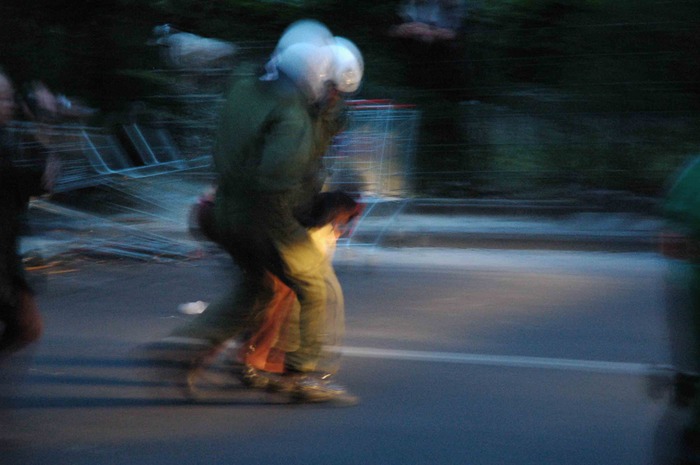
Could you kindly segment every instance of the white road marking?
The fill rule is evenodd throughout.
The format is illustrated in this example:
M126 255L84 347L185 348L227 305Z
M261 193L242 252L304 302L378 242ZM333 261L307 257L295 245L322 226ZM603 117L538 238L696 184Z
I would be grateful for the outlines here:
M345 357L372 358L438 363L451 363L475 365L509 367L566 370L633 375L647 375L656 373L671 368L667 366L637 363L566 359L539 357L511 356L445 352L420 351L370 348L362 347L341 347L340 351Z

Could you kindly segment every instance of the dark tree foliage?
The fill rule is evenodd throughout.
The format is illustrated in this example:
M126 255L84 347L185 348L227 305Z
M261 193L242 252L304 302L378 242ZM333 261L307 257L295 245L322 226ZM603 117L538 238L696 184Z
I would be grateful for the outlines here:
M106 113L127 109L130 103L160 92L158 82L146 74L159 66L157 49L147 45L154 25L169 23L185 31L240 43L261 43L259 54L264 57L287 25L298 18L316 18L326 23L335 33L354 40L365 54L366 72L362 98L388 98L419 105L423 112L418 158L419 171L451 171L487 169L488 149L470 147L462 121L465 102L490 103L529 113L551 112L551 120L562 120L561 114L630 114L637 118L695 115L699 106L700 82L700 1L659 2L654 0L514 0L498 2L467 0L468 15L456 40L443 43L422 43L388 36L388 30L399 22L397 13L400 0L80 0L3 0L0 4L0 65L19 83L40 79L57 91L79 97ZM596 165L634 170L637 164L647 165L657 147L643 147L649 157L625 158L611 148L608 161L595 159ZM519 97L537 88L564 97L556 104ZM700 142L686 133L679 131L687 147ZM624 126L635 126L620 116ZM546 160L557 158L547 153Z

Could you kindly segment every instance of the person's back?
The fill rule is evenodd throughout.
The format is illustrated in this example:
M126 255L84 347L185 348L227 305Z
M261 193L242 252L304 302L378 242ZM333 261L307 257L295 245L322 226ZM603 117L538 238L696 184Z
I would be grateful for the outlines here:
M298 222L289 216L289 205L294 205L298 198L305 172L309 169L311 148L313 141L312 124L306 103L302 95L289 80L283 78L273 81L263 81L256 78L246 78L235 83L228 95L222 114L214 157L215 165L218 176L217 201L217 223L220 228L230 228L242 224L254 224L266 230L274 239L282 239L299 228Z

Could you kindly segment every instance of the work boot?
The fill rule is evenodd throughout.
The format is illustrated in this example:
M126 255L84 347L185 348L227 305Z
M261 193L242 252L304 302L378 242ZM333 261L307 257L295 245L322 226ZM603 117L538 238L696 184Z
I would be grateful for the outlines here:
M268 373L261 371L250 365L244 365L235 368L239 379L244 386L254 389L267 389L270 383L270 379L267 375Z
M308 373L287 373L280 375L270 373L264 375L269 378L268 385L268 389L278 392L286 393L293 399L300 402L318 402L341 401L344 403L352 404L357 403L358 399L352 395L342 386Z

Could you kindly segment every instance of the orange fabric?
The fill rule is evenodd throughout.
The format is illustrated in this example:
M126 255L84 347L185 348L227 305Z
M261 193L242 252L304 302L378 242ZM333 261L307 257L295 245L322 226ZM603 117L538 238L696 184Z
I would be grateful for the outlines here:
M278 340L285 337L287 325L285 324L295 301L296 297L294 292L276 277L269 275L274 282L274 296L264 314L260 327L240 349L239 356L245 363L258 369L281 374L284 370L284 352L274 347Z

